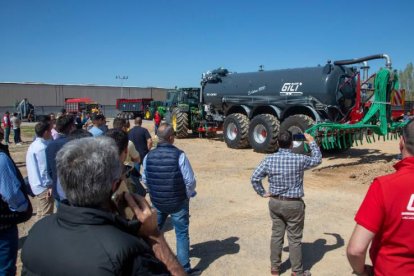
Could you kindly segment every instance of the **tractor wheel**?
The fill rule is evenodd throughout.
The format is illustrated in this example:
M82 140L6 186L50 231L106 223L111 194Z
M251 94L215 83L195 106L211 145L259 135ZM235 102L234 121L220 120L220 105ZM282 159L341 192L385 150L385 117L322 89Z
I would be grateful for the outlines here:
M289 131L293 134L304 133L306 129L310 128L314 123L314 120L310 117L306 115L298 114L300 115L294 115L290 116L283 121L280 127L281 132L282 131ZM298 141L294 141L294 146L292 150L295 153L306 154L305 148L304 146L304 142Z
M148 109L147 109L144 114L144 119L148 120L152 120L153 119L152 116L151 111Z
M224 121L224 130L223 128L224 139L228 147L237 149L246 148L249 146L248 135L248 130L249 120L247 116L243 114L239 113L235 113L226 117Z
M270 114L262 114L256 116L250 121L249 130L249 140L250 144L254 150L258 152L269 153L276 151L278 147L277 142L277 138L279 130L280 124L278 119L274 116Z
M180 111L178 108L175 108L172 113L172 118L171 116L172 121L172 125L175 132L177 138L184 138L188 137L189 122L188 118L188 114Z

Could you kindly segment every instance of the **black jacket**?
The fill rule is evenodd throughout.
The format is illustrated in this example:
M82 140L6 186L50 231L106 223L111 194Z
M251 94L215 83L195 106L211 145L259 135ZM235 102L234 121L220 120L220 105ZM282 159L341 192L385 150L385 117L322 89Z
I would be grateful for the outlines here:
M168 272L163 264L155 258L150 247L146 244L144 240L126 232L129 231L138 231L128 226L128 222L118 216L98 209L77 207L61 204L57 213L44 218L33 226L24 244L21 255L23 264L22 275L145 275L168 275Z

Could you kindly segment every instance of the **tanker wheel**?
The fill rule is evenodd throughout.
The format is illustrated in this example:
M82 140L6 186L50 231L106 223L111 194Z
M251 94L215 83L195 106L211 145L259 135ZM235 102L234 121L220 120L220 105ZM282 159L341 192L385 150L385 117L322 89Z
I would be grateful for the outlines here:
M226 117L224 121L224 125L223 129L224 139L228 147L238 149L243 148L247 148L249 145L248 136L248 132L249 120L247 116L243 114L239 113L235 113Z
M188 114L180 111L178 108L175 108L172 113L172 117L171 117L173 129L174 129L176 137L179 138L184 138L188 137L188 130L189 126L188 119Z
M314 120L310 117L306 115L300 114L298 115L294 115L290 116L283 121L280 127L281 132L282 131L289 131L293 134L292 135L300 133L304 133L306 129L310 128L314 124ZM307 153L304 146L304 142L300 141L294 141L293 143L293 147L292 152L297 153L303 154L307 154Z
M262 114L254 117L251 121L249 127L249 140L250 144L255 151L259 152L268 153L274 152L278 149L277 140L277 136L279 131L280 125L279 120L274 116L270 114Z

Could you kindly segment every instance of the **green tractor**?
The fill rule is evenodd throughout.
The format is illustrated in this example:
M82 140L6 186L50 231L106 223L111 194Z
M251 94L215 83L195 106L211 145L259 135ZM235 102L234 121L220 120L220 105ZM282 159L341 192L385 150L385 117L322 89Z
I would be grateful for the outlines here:
M185 138L189 136L189 131L191 130L193 134L200 133L200 125L202 121L203 115L202 109L200 107L200 88L181 88L171 92L171 96L169 95L172 101L170 101L168 106L170 111L166 115L166 121L171 123L174 129L177 138Z
M168 114L170 113L171 107L177 105L179 91L177 90L169 90L171 91L167 91L167 99L164 101L151 101L150 105L147 108L144 115L144 119L148 120L152 120L154 117L156 111L158 111L161 117L165 119Z
M164 106L163 108L164 102L162 101L151 101L149 105L147 107L144 113L144 119L147 120L152 120L154 117L156 111L158 110L160 113L161 114L160 110L165 110ZM164 111L163 115L165 113Z

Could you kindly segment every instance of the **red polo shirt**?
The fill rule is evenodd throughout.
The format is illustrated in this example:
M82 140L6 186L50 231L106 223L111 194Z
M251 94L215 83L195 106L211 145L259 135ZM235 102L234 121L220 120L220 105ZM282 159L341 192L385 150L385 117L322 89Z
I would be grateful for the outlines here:
M370 250L370 255L375 271L375 275L414 275L414 157L408 157L394 165L396 172L388 175L376 178L371 185L355 217L355 221L360 225L375 233Z

